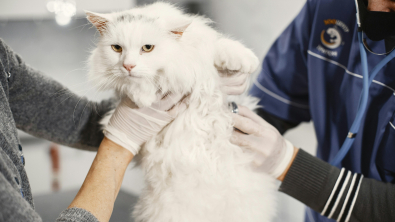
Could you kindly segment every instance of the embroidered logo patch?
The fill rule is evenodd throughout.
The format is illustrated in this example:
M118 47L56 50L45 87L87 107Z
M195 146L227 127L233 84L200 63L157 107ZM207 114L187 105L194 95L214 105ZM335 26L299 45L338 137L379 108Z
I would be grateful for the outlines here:
M338 55L338 51L334 49L338 49L341 45L345 45L342 36L342 32L345 33L349 32L349 28L342 21L335 19L326 19L325 21L324 19L325 29L321 31L320 38L321 42L322 43L317 46L317 50L326 55L333 57L337 57Z

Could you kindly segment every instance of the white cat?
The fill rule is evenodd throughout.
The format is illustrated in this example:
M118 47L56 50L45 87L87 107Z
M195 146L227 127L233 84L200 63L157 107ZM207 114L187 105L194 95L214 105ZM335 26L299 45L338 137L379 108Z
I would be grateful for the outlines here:
M151 105L156 98L157 91L190 94L188 109L182 113L156 136L147 142L140 152L141 166L145 173L146 186L132 214L137 222L201 222L205 221L220 222L265 222L271 220L275 212L274 189L274 179L253 171L252 163L252 154L229 142L232 130L232 120L226 106L224 96L220 90L218 70L235 70L246 73L251 73L257 68L259 61L253 53L238 42L225 38L209 26L210 21L202 17L185 14L170 4L159 2L148 6L110 14L102 14L87 12L88 18L101 34L100 40L90 59L90 76L101 89L114 89L118 94L129 96L139 107Z

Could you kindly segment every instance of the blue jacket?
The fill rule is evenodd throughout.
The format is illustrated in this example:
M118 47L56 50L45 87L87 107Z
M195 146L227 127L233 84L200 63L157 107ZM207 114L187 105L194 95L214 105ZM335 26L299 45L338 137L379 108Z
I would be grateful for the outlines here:
M328 162L334 158L341 146L355 117L362 88L362 75L357 33L355 1L338 0L308 0L299 14L274 43L263 61L262 70L253 87L250 94L259 98L264 110L280 118L296 123L313 120L318 142L317 156ZM370 88L368 106L367 110L362 120L361 128L350 151L344 159L341 165L347 169L362 174L366 177L395 184L395 61L391 61L379 72ZM369 71L385 57L368 53ZM374 42L367 39L368 43L374 51L385 51L384 41ZM315 213L315 221L333 221L324 218Z

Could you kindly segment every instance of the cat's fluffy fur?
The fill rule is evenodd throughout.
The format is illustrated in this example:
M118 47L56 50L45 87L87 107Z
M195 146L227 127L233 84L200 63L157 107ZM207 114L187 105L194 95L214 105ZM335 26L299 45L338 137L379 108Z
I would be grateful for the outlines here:
M101 31L101 37L97 47L93 52L90 61L91 66L90 77L103 89L114 89L121 95L127 95L139 106L149 106L156 98L157 90L186 93L191 93L188 108L156 136L147 142L140 152L141 158L141 166L145 173L146 186L132 214L137 222L201 222L205 221L222 222L261 222L270 221L274 214L274 180L261 173L254 172L251 165L252 155L229 141L233 129L230 114L224 102L224 95L220 92L218 69L227 70L237 70L251 73L257 68L258 60L251 50L244 47L241 43L225 38L208 25L209 20L199 16L188 15L169 4L161 2L122 12L107 14L88 13L88 19ZM135 63L132 74L140 78L130 77L122 66L125 61ZM156 46L151 53L142 53L140 49L144 44L150 44ZM116 53L110 48L114 43L123 47L122 53Z

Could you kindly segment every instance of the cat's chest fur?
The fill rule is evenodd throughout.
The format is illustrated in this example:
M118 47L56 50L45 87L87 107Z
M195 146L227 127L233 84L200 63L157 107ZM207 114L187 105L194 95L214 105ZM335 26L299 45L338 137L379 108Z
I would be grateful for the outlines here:
M133 213L136 221L186 221L190 222L213 221L233 222L231 221L248 221L255 222L270 221L274 213L273 193L274 189L274 179L253 171L250 164L252 156L229 142L232 128L232 123L226 107L219 104L205 107L208 111L190 108L180 116L155 138L148 142L142 151L142 167L145 173L146 186Z

